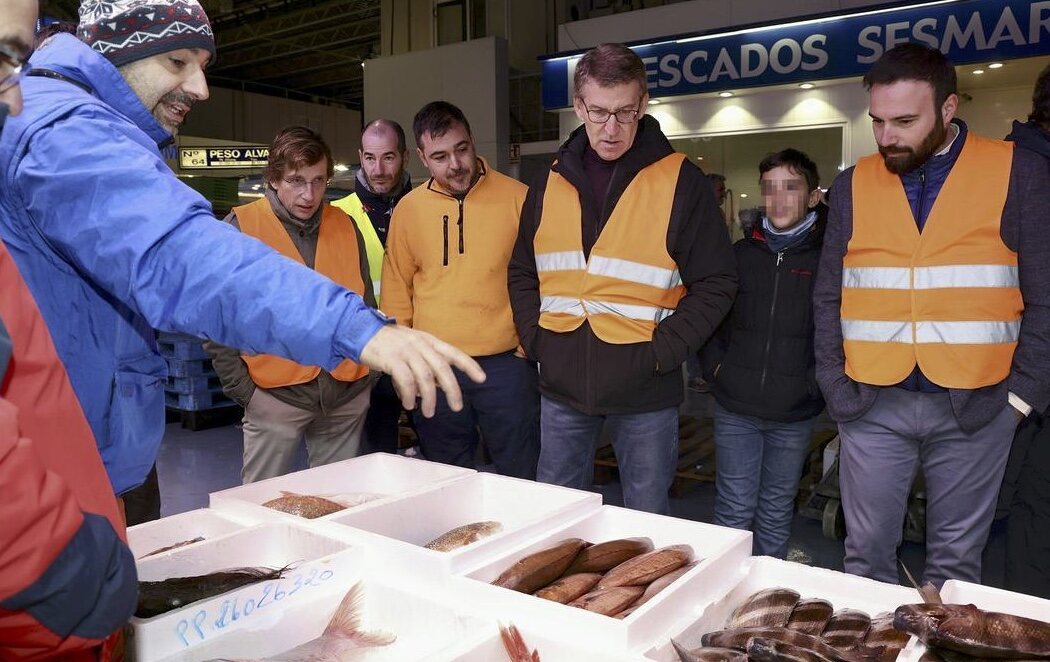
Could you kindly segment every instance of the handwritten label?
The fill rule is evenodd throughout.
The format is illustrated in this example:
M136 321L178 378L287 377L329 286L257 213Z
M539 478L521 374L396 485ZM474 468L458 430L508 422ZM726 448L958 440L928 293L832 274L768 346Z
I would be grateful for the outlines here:
M174 627L175 635L184 647L195 645L221 633L237 621L250 618L255 614L292 598L297 595L330 581L334 575L333 570L314 568L306 569L292 576L264 583L257 586L254 593L224 600L218 607L200 609L191 615L178 621Z

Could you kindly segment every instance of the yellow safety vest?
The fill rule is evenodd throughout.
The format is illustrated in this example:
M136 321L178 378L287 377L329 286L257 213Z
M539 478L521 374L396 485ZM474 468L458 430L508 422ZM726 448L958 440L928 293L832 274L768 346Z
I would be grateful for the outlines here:
M557 332L570 332L587 320L598 338L613 345L651 341L656 325L674 312L685 291L676 263L667 250L667 234L678 176L685 156L676 152L642 169L626 188L587 258L583 253L581 204L576 188L552 169L548 177L539 226L534 241L541 302L540 327Z
M357 226L364 240L374 295L377 304L379 306L382 269L385 250L372 223L357 194L352 194L331 203L347 213Z
M1014 145L970 134L942 189L920 234L900 177L887 170L880 155L867 156L859 161L853 174L853 230L843 262L841 320L847 374L856 381L876 385L893 385L905 379L918 365L927 378L945 388L974 389L1002 382L1008 375L1017 341L1024 307L1019 286L1017 255L1002 242L1000 227L1009 184Z
M363 295L366 286L360 268L360 258L356 234L343 213L329 205L325 205L319 230L314 269L346 288ZM241 231L262 241L283 255L300 263L306 264L271 207L269 201L264 198L234 209ZM253 381L260 387L271 388L306 383L316 378L321 372L318 366L304 366L278 356L261 354L257 355L242 355ZM356 381L368 374L368 368L347 359L340 363L331 374L335 379L346 382Z

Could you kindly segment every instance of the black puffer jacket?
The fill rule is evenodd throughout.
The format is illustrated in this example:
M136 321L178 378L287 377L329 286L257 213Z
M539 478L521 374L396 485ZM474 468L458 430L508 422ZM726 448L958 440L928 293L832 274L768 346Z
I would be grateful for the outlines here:
M726 229L716 204L712 188L699 168L685 159L678 174L666 240L667 251L675 261L688 292L678 304L676 311L658 324L651 342L612 344L600 340L586 323L566 334L539 328L540 300L533 242L542 216L547 176L531 186L522 209L518 238L508 269L508 282L515 322L526 355L540 362L540 393L563 402L588 415L629 414L647 412L679 405L683 399L681 364L711 336L731 305L737 282ZM582 158L588 141L584 126L574 131L559 151L555 169L579 191L582 215L581 222L584 252L587 256L622 195L639 171L674 152L655 119L646 115L641 121L632 147L617 161L605 200L595 200ZM661 226L661 219L638 218L637 222Z
M705 379L712 383L712 393L720 405L731 412L782 422L800 421L817 415L825 406L815 378L814 333L812 294L821 250L825 221L823 213L803 242L777 254L768 248L760 228L734 245L740 287L731 312L703 352Z

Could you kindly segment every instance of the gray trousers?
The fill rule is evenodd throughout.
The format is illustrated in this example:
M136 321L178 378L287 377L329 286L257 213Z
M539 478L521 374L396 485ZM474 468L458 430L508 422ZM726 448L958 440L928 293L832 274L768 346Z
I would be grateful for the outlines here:
M870 410L857 420L838 424L841 443L839 475L847 533L844 564L846 572L898 584L897 555L909 493L917 471L921 466L926 482L926 564L922 578L939 586L947 579L981 582L981 554L987 540L1017 420L1013 408L1004 402L1003 410L988 425L969 435L959 430L947 393L919 393L896 388L882 388Z
M359 449L365 418L369 405L371 389L367 389L342 405L326 412L311 412L285 403L269 394L263 389L257 387L248 404L243 420L243 458L242 480L245 484L290 473L301 440L305 439L310 468L355 457Z

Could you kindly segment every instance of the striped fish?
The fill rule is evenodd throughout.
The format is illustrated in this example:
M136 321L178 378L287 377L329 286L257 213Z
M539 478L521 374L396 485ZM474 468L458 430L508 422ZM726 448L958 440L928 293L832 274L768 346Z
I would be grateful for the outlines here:
M807 598L797 602L789 617L786 627L813 636L820 636L831 618L834 611L833 607L828 601L817 598Z
M747 627L781 627L787 624L790 615L800 597L799 593L791 589L783 588L773 588L760 591L752 595L734 611L726 625L727 629L735 629Z
M833 614L820 636L827 644L840 649L850 649L862 642L867 634L872 621L867 613L853 609L840 609Z

